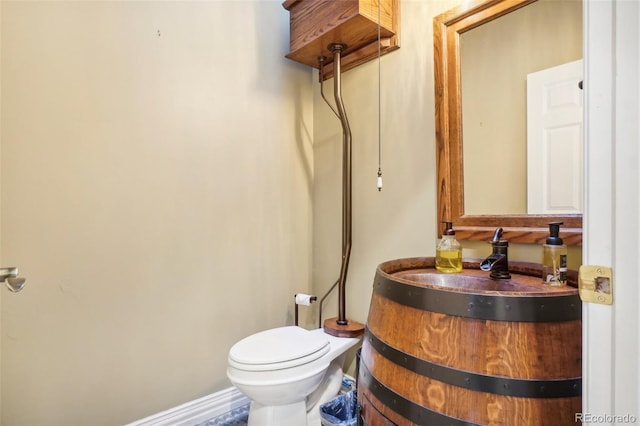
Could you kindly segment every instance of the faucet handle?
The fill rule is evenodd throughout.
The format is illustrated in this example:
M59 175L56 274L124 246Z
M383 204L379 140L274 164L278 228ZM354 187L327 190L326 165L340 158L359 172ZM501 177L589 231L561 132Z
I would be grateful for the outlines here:
M489 242L493 243L497 243L501 241L502 239L502 235L503 229L500 227L499 227L494 232L492 240Z
M503 228L497 228L494 233L492 240L490 242L494 253L503 254L507 254L507 249L509 245L508 241L502 238L502 234Z

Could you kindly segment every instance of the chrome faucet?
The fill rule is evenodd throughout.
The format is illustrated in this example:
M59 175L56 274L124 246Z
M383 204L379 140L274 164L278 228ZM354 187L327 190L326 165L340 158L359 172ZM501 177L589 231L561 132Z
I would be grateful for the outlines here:
M508 268L508 242L502 239L502 228L497 228L494 233L493 238L490 242L492 246L492 254L480 263L480 269L484 271L491 271L490 277L494 279L510 279L511 277Z

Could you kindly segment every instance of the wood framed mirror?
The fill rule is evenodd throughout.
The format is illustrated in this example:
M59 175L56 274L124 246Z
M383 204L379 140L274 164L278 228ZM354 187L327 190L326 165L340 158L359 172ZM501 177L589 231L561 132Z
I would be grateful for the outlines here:
M465 214L465 192L463 138L461 66L461 35L482 25L533 3L538 0L475 0L448 11L434 18L434 54L437 181L438 229L441 236L445 221L452 222L458 239L487 241L491 239L496 228L503 227L503 238L513 243L543 244L548 234L548 222L562 222L561 236L567 245L582 245L582 213L541 214L515 213L503 214L491 212L487 214ZM500 192L500 180L510 179L508 173L496 179L495 190ZM495 152L494 156L501 161L510 161L500 157L503 153ZM505 193L503 197L510 197L511 193ZM491 99L487 99L489 109ZM526 143L526 136L521 143Z

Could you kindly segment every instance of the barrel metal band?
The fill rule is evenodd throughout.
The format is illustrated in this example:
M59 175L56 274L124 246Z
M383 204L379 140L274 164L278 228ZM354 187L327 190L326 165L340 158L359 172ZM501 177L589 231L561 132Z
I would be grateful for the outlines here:
M479 426L479 425L448 416L444 414L433 411L410 400L397 393L380 382L374 377L368 369L365 363L361 363L360 368L360 386L363 386L370 390L375 397L391 409L400 415L406 418L415 424L421 425L440 426Z
M553 398L576 397L582 395L582 378L557 379L547 380L510 378L501 376L494 376L481 374L453 368L421 359L393 347L380 340L368 327L365 333L365 338L374 349L384 357L396 364L418 374L455 386L471 390L509 396L531 398Z
M424 287L397 282L377 273L374 284L374 292L386 298L403 305L423 310L456 316L487 320L521 322L542 322L580 320L582 316L582 304L578 294L566 295L533 296L487 295L453 291Z

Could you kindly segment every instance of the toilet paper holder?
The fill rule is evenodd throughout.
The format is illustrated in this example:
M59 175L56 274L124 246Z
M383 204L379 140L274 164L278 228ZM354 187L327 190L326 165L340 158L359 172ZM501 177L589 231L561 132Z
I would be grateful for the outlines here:
M300 305L309 306L318 299L316 296L302 293L298 293L294 295L294 325L298 326L298 306Z

